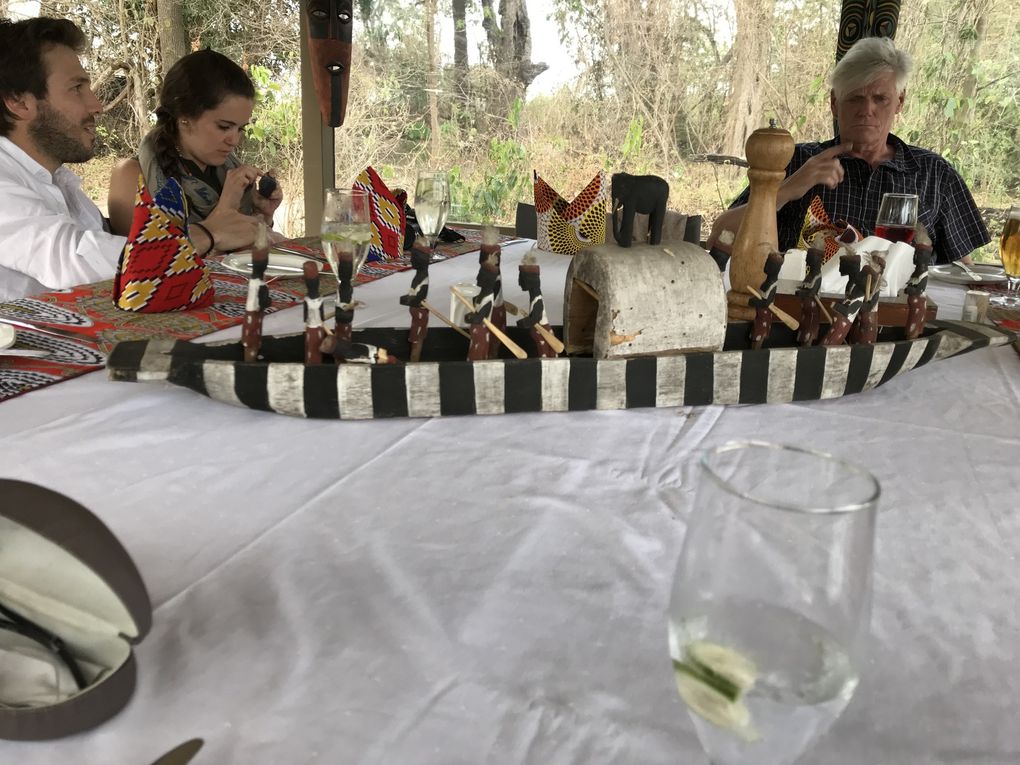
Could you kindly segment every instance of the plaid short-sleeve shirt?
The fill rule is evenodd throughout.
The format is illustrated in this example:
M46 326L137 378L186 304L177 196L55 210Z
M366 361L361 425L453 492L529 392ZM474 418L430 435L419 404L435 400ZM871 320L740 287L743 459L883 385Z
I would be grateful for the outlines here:
M931 236L936 262L944 263L957 260L992 240L964 180L948 162L935 152L906 144L892 133L887 142L895 148L895 156L872 169L862 158L840 157L845 172L843 182L833 190L821 185L812 188L802 199L789 202L777 213L780 250L796 247L807 209L812 199L819 195L830 221L846 220L866 236L872 234L882 194L891 192L919 194L919 217ZM798 144L786 172L788 176L797 170L811 157L839 143L839 137L826 142ZM750 188L744 190L731 206L747 204Z

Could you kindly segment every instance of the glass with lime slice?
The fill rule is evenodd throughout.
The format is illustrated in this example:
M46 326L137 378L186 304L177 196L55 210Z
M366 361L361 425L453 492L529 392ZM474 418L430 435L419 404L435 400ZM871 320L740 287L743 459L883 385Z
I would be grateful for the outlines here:
M331 189L326 192L321 231L322 249L333 272L337 277L338 305L353 305L353 297L349 294L358 273L366 260L372 237L369 194L364 189ZM341 261L351 263L351 272L349 282L339 277L347 270L341 267Z
M872 556L879 485L868 471L827 454L758 442L739 442L706 451L696 464L698 483L670 604L669 645L677 689L687 706L702 746L713 765L785 765L793 762L817 741L845 709L856 688L870 616Z

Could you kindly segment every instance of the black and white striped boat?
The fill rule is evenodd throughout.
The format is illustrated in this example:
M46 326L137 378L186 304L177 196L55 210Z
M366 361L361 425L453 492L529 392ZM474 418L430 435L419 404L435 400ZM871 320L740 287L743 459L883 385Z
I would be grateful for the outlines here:
M348 364L303 365L303 334L264 338L259 362L244 363L241 343L205 344L167 340L119 342L107 362L111 380L134 382L168 381L229 404L301 417L359 419L688 406L779 403L832 398L863 392L928 363L983 348L1017 341L1016 333L988 325L954 321L931 321L920 338L904 341L901 327L884 328L876 345L794 347L792 333L777 322L768 348L747 349L747 325L731 324L723 351L598 360L588 357L505 359L477 362L465 361L467 341L451 329L430 328L420 362L383 365ZM367 328L355 331L353 341L380 346L401 358L407 351L407 328ZM511 327L507 333L527 351L532 347L528 333Z

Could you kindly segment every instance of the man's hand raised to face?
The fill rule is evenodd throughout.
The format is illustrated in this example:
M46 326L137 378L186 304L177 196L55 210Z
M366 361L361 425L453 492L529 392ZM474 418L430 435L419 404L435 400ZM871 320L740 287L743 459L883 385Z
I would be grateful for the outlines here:
M843 167L839 160L840 156L850 153L853 148L853 143L844 143L832 147L810 158L795 172L783 181L778 192L777 204L780 208L788 202L801 198L817 185L823 185L831 189L836 187L843 181L844 175Z

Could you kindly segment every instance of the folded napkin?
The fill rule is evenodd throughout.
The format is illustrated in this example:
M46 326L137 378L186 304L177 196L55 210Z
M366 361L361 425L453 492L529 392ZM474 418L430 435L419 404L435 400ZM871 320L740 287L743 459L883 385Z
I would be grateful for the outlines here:
M213 303L214 291L208 268L203 258L198 255L189 237L187 221L187 204L179 182L172 178L153 197L146 186L144 176L139 174L132 224L113 281L113 301L117 308L127 311L152 313L184 310L205 307Z
M372 232L372 237L367 256L367 261L380 261L393 260L401 256L404 248L404 239L406 222L405 209L407 194L402 190L391 191L372 166L368 166L355 180L353 188L365 190L369 196Z
M816 195L809 204L801 230L798 247L806 250L809 244L817 233L823 233L827 236L823 259L823 263L827 262L835 256L842 245L856 242L862 239L860 232L855 228L845 221L839 221L831 222L820 198Z
M806 274L806 250L793 248L786 251L783 264L778 275L778 279L785 280L803 281Z
M858 242L845 246L845 250L860 255L863 263L869 262L872 255L879 255L886 259L880 292L881 297L895 297L900 293L913 271L913 246L900 242L894 243L879 237L871 236ZM847 285L847 277L839 273L839 257L833 257L822 262L822 280L820 289L821 293L844 293ZM804 259L806 255L797 250L789 250L786 258L796 264L799 257L801 271L804 271ZM800 277L786 276L781 271L780 278L803 278L802 272ZM797 265L790 265L791 274ZM788 264L784 263L784 271Z
M606 240L606 201L610 194L604 171L600 171L577 197L569 203L546 183L536 172L534 176L534 195L537 220L537 240L539 249L562 254L573 255L585 248L602 245Z
M885 269L883 275L883 283L880 295L884 297L895 297L902 290L913 271L913 260L914 248L910 245L903 242L894 242L875 236L870 236L851 246L852 250L866 259L870 254L878 254L885 258Z

